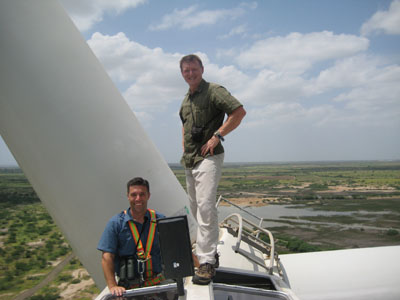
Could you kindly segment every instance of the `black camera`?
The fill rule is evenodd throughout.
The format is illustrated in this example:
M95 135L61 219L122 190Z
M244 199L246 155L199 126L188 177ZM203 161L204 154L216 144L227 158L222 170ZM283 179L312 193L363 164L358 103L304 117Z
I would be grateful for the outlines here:
M204 134L204 127L201 127L193 126L191 130L191 134L192 138L193 141L199 143L203 140Z

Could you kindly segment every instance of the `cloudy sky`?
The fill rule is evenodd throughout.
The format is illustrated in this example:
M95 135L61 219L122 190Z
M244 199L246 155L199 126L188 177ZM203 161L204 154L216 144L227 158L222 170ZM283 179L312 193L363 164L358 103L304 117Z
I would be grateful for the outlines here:
M237 162L317 161L326 160L377 160L400 159L400 0L318 0L300 1L278 0L241 1L127 0L62 0L61 2L158 148L168 162L178 162L181 155L181 124L177 113L187 88L179 70L179 60L184 54L195 53L201 57L205 66L204 78L208 81L220 83L244 104L247 114L240 127L225 138L226 161ZM15 161L2 140L0 140L0 165L16 165Z

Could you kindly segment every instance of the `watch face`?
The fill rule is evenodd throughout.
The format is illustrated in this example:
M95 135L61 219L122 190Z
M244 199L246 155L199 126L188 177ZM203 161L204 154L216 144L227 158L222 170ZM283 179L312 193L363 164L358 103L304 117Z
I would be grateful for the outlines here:
M221 141L224 141L224 139L222 135L221 135L219 131L216 131L214 134L214 136L218 137Z

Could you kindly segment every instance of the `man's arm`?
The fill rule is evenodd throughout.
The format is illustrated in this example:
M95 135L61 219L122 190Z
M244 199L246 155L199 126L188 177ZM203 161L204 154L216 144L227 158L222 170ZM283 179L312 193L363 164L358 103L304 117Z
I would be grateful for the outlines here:
M223 124L218 130L221 135L225 136L232 131L237 128L246 114L246 112L242 105L236 109L230 114L229 114L227 119ZM204 157L209 151L212 156L214 153L214 149L218 144L220 141L218 137L212 136L207 142L207 143L202 146L201 151L201 153Z
M222 136L225 136L232 131L237 128L246 114L246 112L242 105L241 107L236 108L230 115L229 114L227 119L222 126L218 130Z
M125 292L125 288L117 285L117 283L115 279L114 260L114 254L113 254L109 252L103 252L102 255L102 266L107 285L109 289L111 294L115 295L120 296Z

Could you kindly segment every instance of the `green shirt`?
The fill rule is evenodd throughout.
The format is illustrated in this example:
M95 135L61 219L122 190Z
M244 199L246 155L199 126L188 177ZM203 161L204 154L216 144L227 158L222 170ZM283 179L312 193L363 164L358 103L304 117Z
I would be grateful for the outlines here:
M183 124L184 130L184 152L180 163L187 169L192 169L196 164L205 158L201 155L201 148L213 135L221 126L224 120L225 114L230 114L243 105L223 87L213 83L208 83L203 79L199 85L198 89L192 94L188 91L181 105L179 114ZM200 127L204 127L204 135L201 142L193 142L191 131L193 125ZM214 149L214 154L219 154L224 152L224 148L220 142ZM209 152L206 156L210 156Z

